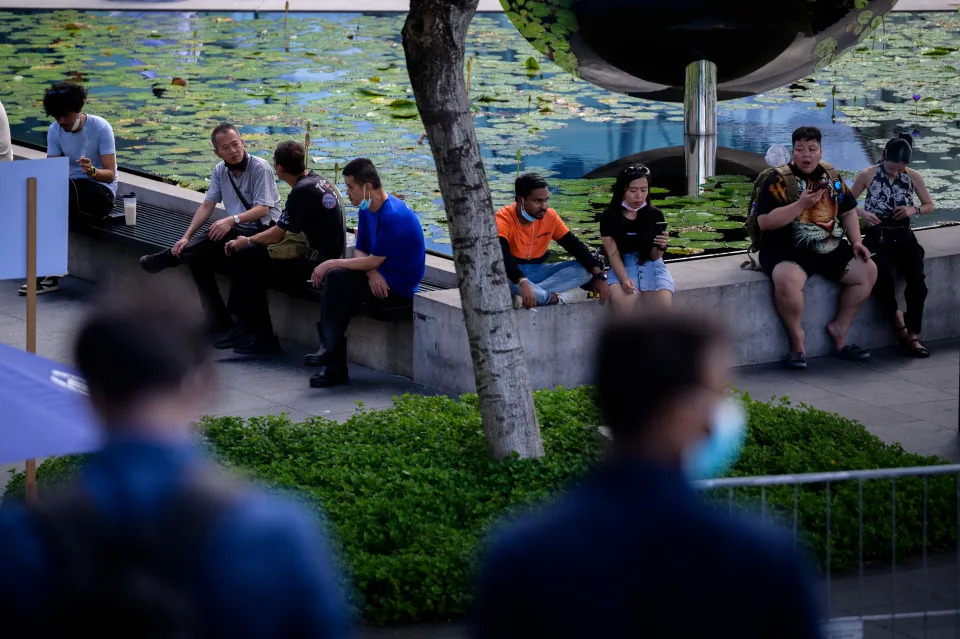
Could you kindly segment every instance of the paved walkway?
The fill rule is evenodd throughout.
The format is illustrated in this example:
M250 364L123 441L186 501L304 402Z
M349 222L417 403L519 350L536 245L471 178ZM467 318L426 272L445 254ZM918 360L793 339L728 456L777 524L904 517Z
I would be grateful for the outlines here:
M887 442L900 442L906 450L924 454L935 454L951 461L960 461L960 438L958 434L958 402L960 379L960 339L927 343L932 357L923 360L904 357L896 348L874 350L870 362L857 364L830 357L810 358L807 371L788 371L778 364L740 368L736 385L756 399L767 400L774 396L788 396L793 403L805 403L816 408L836 413L863 423L871 432Z
M246 12L284 11L285 0L0 0L0 9L36 9L135 10L211 11ZM289 0L290 11L319 12L403 12L409 8L409 0ZM952 11L957 9L959 3L954 0L900 0L894 11ZM502 12L499 0L479 0L478 12Z

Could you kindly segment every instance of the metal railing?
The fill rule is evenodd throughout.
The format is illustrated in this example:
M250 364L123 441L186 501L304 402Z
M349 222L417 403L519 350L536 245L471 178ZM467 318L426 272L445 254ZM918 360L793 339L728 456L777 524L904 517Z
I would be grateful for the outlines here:
M871 636L899 636L898 632L909 631L911 636L927 637L935 629L937 636L943 636L945 619L951 623L954 636L960 638L960 464L917 467L728 478L699 481L695 483L704 498L722 506L725 497L728 512L759 510L760 520L777 519L792 530L794 545L805 544L805 537L823 536L823 544L814 544L823 569L828 637L860 639L868 628ZM851 483L856 483L856 576L835 573L833 553L838 532L849 545L850 531L837 529L837 517L831 512L835 505L841 506L840 526L850 522ZM880 558L876 543L871 543L869 556L865 555L864 505L875 510L889 510L889 521L868 521L870 540L876 541L878 530L889 524L889 556ZM821 529L816 530L801 521L804 517L818 519L820 513L810 513L811 492L823 497ZM856 590L856 614L849 614L852 605L838 600L835 580L841 580L847 591ZM865 599L880 592L880 588L867 588L888 580L889 588L885 602L872 602L870 611L865 609ZM937 549L943 549L950 542L952 553L938 553L935 574L931 574L929 563L931 540ZM937 539L930 539L930 507L935 497ZM890 482L889 501L878 499L877 482ZM902 535L908 542L898 556L898 507L903 510L900 525ZM865 485L874 499L864 502ZM802 495L807 506L803 513L800 505ZM931 479L935 482L935 496L931 495ZM836 608L846 609L843 614L833 615ZM864 557L871 563L868 575ZM939 604L931 607L931 597ZM919 558L916 537L919 533ZM898 504L898 480L901 498ZM772 492L777 498L771 503Z

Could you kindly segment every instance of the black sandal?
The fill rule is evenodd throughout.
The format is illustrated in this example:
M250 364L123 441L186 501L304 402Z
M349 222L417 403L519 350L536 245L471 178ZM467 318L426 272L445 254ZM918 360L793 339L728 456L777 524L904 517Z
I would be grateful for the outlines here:
M916 358L926 358L930 356L930 352L920 340L919 337L911 339L903 338L899 339L899 345L904 354Z

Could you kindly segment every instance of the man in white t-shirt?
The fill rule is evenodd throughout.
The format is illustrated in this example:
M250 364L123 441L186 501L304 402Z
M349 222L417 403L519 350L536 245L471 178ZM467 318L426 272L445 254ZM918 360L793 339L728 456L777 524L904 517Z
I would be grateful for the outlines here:
M145 271L153 273L185 263L189 266L195 280L207 318L208 330L212 333L225 333L232 327L233 321L216 283L215 274L217 270L227 270L228 261L224 246L229 241L241 236L252 236L275 224L280 215L280 198L272 167L267 160L248 154L236 126L223 122L212 131L211 140L215 153L221 160L214 169L205 199L196 211L186 233L169 249L141 257L140 264ZM191 239L209 219L216 205L222 202L227 216L212 223L206 233L195 239Z
M46 114L55 120L49 127L47 135L47 157L67 157L69 161L69 213L71 224L99 224L105 220L114 206L118 182L115 141L111 125L102 117L82 112L88 95L83 86L70 82L60 82L54 84L44 92L43 104ZM45 294L59 289L59 279L56 275L38 278L37 294ZM19 294L26 295L26 284L19 289Z

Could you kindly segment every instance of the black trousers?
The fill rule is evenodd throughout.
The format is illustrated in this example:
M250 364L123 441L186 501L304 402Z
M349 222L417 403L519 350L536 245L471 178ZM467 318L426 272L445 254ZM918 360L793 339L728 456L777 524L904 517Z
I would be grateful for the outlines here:
M921 330L924 302L928 291L925 281L923 262L925 254L923 247L917 241L914 233L910 232L906 240L896 244L880 243L878 235L868 231L864 238L864 245L877 254L873 257L878 269L877 279L873 290L873 294L881 308L882 312L893 318L898 308L898 304L895 293L894 269L898 270L905 281L904 295L906 306L904 320L908 331L919 334Z
M409 299L391 290L386 298L380 299L373 295L365 272L341 269L329 272L326 276L323 286L321 302L321 314L325 327L324 334L325 344L329 352L346 364L345 334L350 320L366 309L380 309L406 305L410 303Z
M304 258L284 259L272 259L269 255L266 247L257 245L242 250L229 258L233 263L231 287L227 307L230 312L237 317L244 331L274 334L268 305L267 290L271 287L287 289L303 288L319 262Z
M104 184L84 179L70 179L69 194L69 215L72 222L90 223L95 224L102 222L110 213L113 208L115 199L112 191Z
M256 234L258 230L233 226L221 240L213 240L206 234L193 240L185 246L180 255L180 262L189 266L198 290L208 324L211 328L220 329L229 327L232 319L216 283L216 272L220 271L232 276L232 262L225 253L224 246L226 242L241 236L250 236Z

